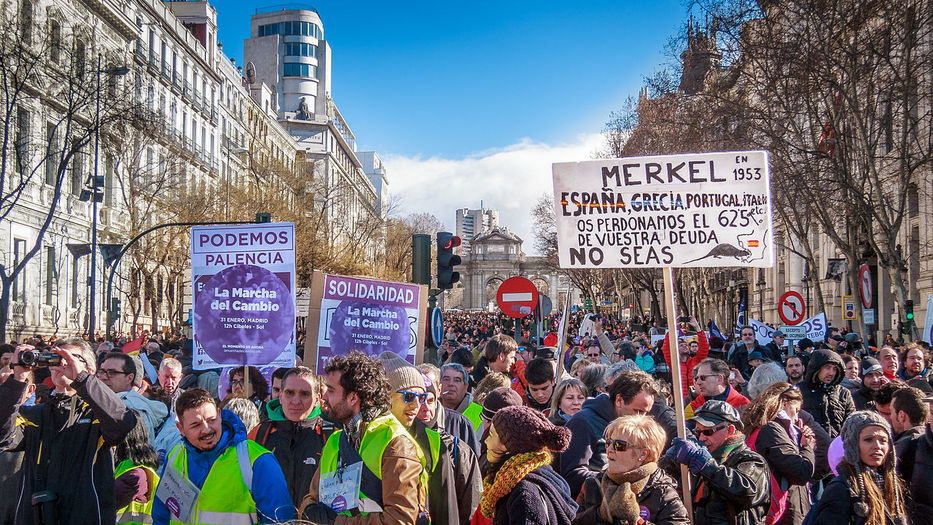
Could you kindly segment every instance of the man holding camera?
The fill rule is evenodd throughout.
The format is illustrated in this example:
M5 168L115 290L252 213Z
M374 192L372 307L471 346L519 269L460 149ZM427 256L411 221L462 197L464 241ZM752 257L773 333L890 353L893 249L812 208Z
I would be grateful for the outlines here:
M22 492L16 512L16 522L45 524L74 523L114 524L115 518L112 447L123 440L136 424L136 418L110 389L94 376L96 358L88 343L78 338L58 340L50 353L35 355L35 349L27 345L18 346L12 359L12 373L0 386L0 450L24 452ZM39 366L49 366L56 392L47 403L35 406L21 406L30 370L23 362ZM32 352L25 360L20 357L26 351Z

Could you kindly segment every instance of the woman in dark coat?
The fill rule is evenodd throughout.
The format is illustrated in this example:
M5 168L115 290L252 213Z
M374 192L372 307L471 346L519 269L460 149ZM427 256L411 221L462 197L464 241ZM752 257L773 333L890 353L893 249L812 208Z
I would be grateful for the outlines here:
M527 525L570 525L578 507L571 497L569 484L550 467L552 459L551 451L563 451L570 442L570 430L555 426L539 412L525 406L509 406L498 411L493 418L486 440L488 458L489 462L480 509L483 516L492 520L493 525L506 525L516 523Z
M905 489L896 471L896 461L889 424L881 415L873 411L857 411L844 422L841 433L843 444L844 458L838 467L839 475L828 484L814 510L815 516L811 516L813 525L906 525Z
M786 493L786 504L779 514L769 516L768 523L776 523L780 525L801 525L810 507L808 483L813 479L816 467L815 449L816 439L813 430L802 424L799 417L802 397L798 389L785 382L778 382L765 389L743 412L743 421L746 431L748 445L764 457L773 476L772 485L776 482L781 493ZM772 500L776 491L772 486Z
M608 425L604 433L608 460L607 469L597 477L588 479L585 483L578 499L582 504L573 525L597 525L617 523L639 523L640 518L647 524L689 524L690 520L673 479L658 467L657 461L663 451L666 440L666 433L651 417L638 415L618 418Z

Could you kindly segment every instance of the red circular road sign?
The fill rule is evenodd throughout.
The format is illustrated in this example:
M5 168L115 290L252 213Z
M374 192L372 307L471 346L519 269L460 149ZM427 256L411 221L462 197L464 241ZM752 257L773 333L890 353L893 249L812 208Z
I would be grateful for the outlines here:
M501 311L506 315L515 318L520 318L531 314L537 305L538 301L538 291L531 281L523 277L516 276L505 280L499 287L497 293L497 303Z
M787 291L779 298L778 312L782 321L788 325L797 325L805 319L807 309L803 298L800 293L793 291Z
M862 264L859 269L859 291L862 304L867 309L871 308L872 304L872 282L870 269L867 264Z

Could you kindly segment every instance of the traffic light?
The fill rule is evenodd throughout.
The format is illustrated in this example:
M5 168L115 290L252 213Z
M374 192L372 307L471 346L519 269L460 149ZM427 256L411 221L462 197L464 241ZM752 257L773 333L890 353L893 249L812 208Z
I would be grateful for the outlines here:
M261 212L256 214L255 223L270 223L271 221L271 214L267 212Z
M412 234L412 272L411 283L430 285L431 281L430 267L431 263L430 235L424 234Z
M454 267L462 263L461 258L453 253L453 249L461 245L461 238L449 232L438 232L436 237L437 247L437 285L439 289L452 289L454 284L459 281L460 277L459 273L454 271Z
M906 300L905 303L905 316L908 321L912 322L914 319L914 315L913 308L914 304L912 300Z
M111 300L111 317L113 323L118 319L121 314L121 299L114 297Z

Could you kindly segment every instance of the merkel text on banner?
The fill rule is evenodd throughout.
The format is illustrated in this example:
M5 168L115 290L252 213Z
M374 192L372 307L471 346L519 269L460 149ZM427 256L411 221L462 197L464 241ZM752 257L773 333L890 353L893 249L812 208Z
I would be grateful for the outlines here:
M295 259L294 226L291 222L236 226L211 226L193 227L191 231L191 247L194 347L193 368L208 369L223 366L258 365L295 366Z
M625 158L553 164L554 204L557 221L559 261L562 268L628 268L741 266L748 267L772 267L774 258L771 203L767 151L744 151Z

